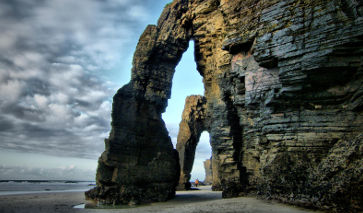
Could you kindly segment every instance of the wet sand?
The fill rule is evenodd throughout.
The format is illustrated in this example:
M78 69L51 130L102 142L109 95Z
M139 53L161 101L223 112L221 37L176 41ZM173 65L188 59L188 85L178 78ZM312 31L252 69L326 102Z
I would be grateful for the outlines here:
M178 191L175 199L165 202L155 203L137 207L128 207L121 209L77 209L72 207L85 203L84 193L80 192L66 192L30 194L18 195L12 195L0 196L0 213L50 213L54 212L65 213L71 212L84 213L89 212L96 213L133 212L131 213L140 212L184 213L197 212L201 212L230 213L234 212L243 213L293 213L318 212L285 205L274 202L270 202L249 197L226 199L221 199L221 192L212 192L209 187L200 187L201 190L185 191Z

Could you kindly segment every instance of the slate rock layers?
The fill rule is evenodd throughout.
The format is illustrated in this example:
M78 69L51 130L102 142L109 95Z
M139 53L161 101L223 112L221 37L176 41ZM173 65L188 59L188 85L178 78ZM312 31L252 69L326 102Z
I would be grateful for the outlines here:
M144 192L146 199L151 199L151 194L163 200L173 195L173 188L178 181L178 161L167 134L161 115L170 96L171 81L175 67L191 39L195 42L195 59L198 71L203 76L205 104L212 149L213 189L223 189L223 197L241 196L248 193L293 204L337 211L362 211L363 195L362 191L363 179L362 141L363 123L363 70L363 6L361 1L351 0L194 0L175 0L163 10L157 26L148 26L140 40L134 56L131 82L117 93L114 99L112 119L112 131L106 143L106 149L100 160L97 178L97 188L91 193L95 199L111 201L143 200L139 192ZM130 181L129 175L137 176L146 167L149 174L135 182ZM144 148L151 152L144 156L138 153ZM152 174L161 174L164 179L162 185L158 176ZM162 161L168 165L156 170ZM129 181L126 186L123 181Z
M186 97L184 109L182 115L182 120L179 125L179 132L178 134L176 148L179 154L179 159L181 171L180 172L180 177L178 189L183 190L188 190L191 186L190 181L192 168L194 160L196 148L199 141L200 136L203 131L207 130L208 124L206 116L206 100L203 96L195 95Z

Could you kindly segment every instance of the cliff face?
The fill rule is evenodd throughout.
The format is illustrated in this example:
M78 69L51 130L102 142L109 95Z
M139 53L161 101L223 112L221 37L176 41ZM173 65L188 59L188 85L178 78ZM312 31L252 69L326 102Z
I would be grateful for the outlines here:
M233 19L236 31L225 39L223 48L231 53L230 67L220 79L220 89L228 111L238 118L238 125L231 124L231 128L239 128L232 135L240 140L237 144L240 151L237 160L242 168L239 181L231 186L232 190L227 190L227 196L236 194L234 185L241 186L242 191L255 191L262 196L300 205L340 209L361 208L362 195L362 158L361 154L362 114L362 35L363 31L361 14L362 6L350 1L293 1L271 2L266 6L260 1L254 5L262 6L257 10L257 21L248 15ZM241 5L241 11L251 12L250 8Z
M172 197L178 178L178 161L161 117L169 97L174 69L192 38L195 42L195 58L198 70L202 75L205 88L206 114L210 121L208 128L211 137L213 177L213 189L223 189L223 197L232 197L250 193L299 205L340 210L362 210L363 162L362 158L363 106L362 68L363 62L363 6L360 1L348 0L288 0L284 1L242 0L176 0L164 9L157 26L148 26L141 37L134 56L131 82L118 91L114 98L112 118L112 130L106 144L106 149L100 158L97 176L97 188L88 193L90 198L111 202L126 202L132 200L163 200Z

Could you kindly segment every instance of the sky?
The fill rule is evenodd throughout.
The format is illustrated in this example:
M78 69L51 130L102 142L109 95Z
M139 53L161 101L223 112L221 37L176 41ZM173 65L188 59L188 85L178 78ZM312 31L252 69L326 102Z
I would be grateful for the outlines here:
M140 35L148 24L155 24L163 8L171 0L30 0L1 0L0 5L0 174L0 179L47 179L94 180L98 158L104 149L104 139L109 135L112 97L119 88L130 80L132 56ZM189 50L183 55L182 60L178 66L173 80L172 97L163 116L171 138L175 145L185 97L192 94L203 94L202 78L196 70L191 41ZM204 179L204 171L202 161L210 157L209 135L204 132L197 148L195 165L193 169L192 178Z

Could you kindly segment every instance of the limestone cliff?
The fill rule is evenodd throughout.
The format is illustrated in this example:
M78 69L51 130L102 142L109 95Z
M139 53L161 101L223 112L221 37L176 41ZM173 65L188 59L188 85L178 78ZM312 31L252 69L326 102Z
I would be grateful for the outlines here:
M208 128L211 137L213 177L213 189L223 189L223 197L232 197L251 193L267 198L300 205L340 211L362 211L363 195L363 161L362 157L363 107L363 59L363 6L361 1L349 0L284 0L175 0L165 8L156 26L148 26L141 37L134 56L131 82L118 91L114 98L112 118L112 130L106 142L106 149L100 158L97 176L97 188L88 193L89 197L109 203L133 201L164 200L173 196L178 177L178 161L161 117L170 96L171 81L176 66L191 39L195 41L195 57L198 71L202 75L205 88L205 112L210 121Z

